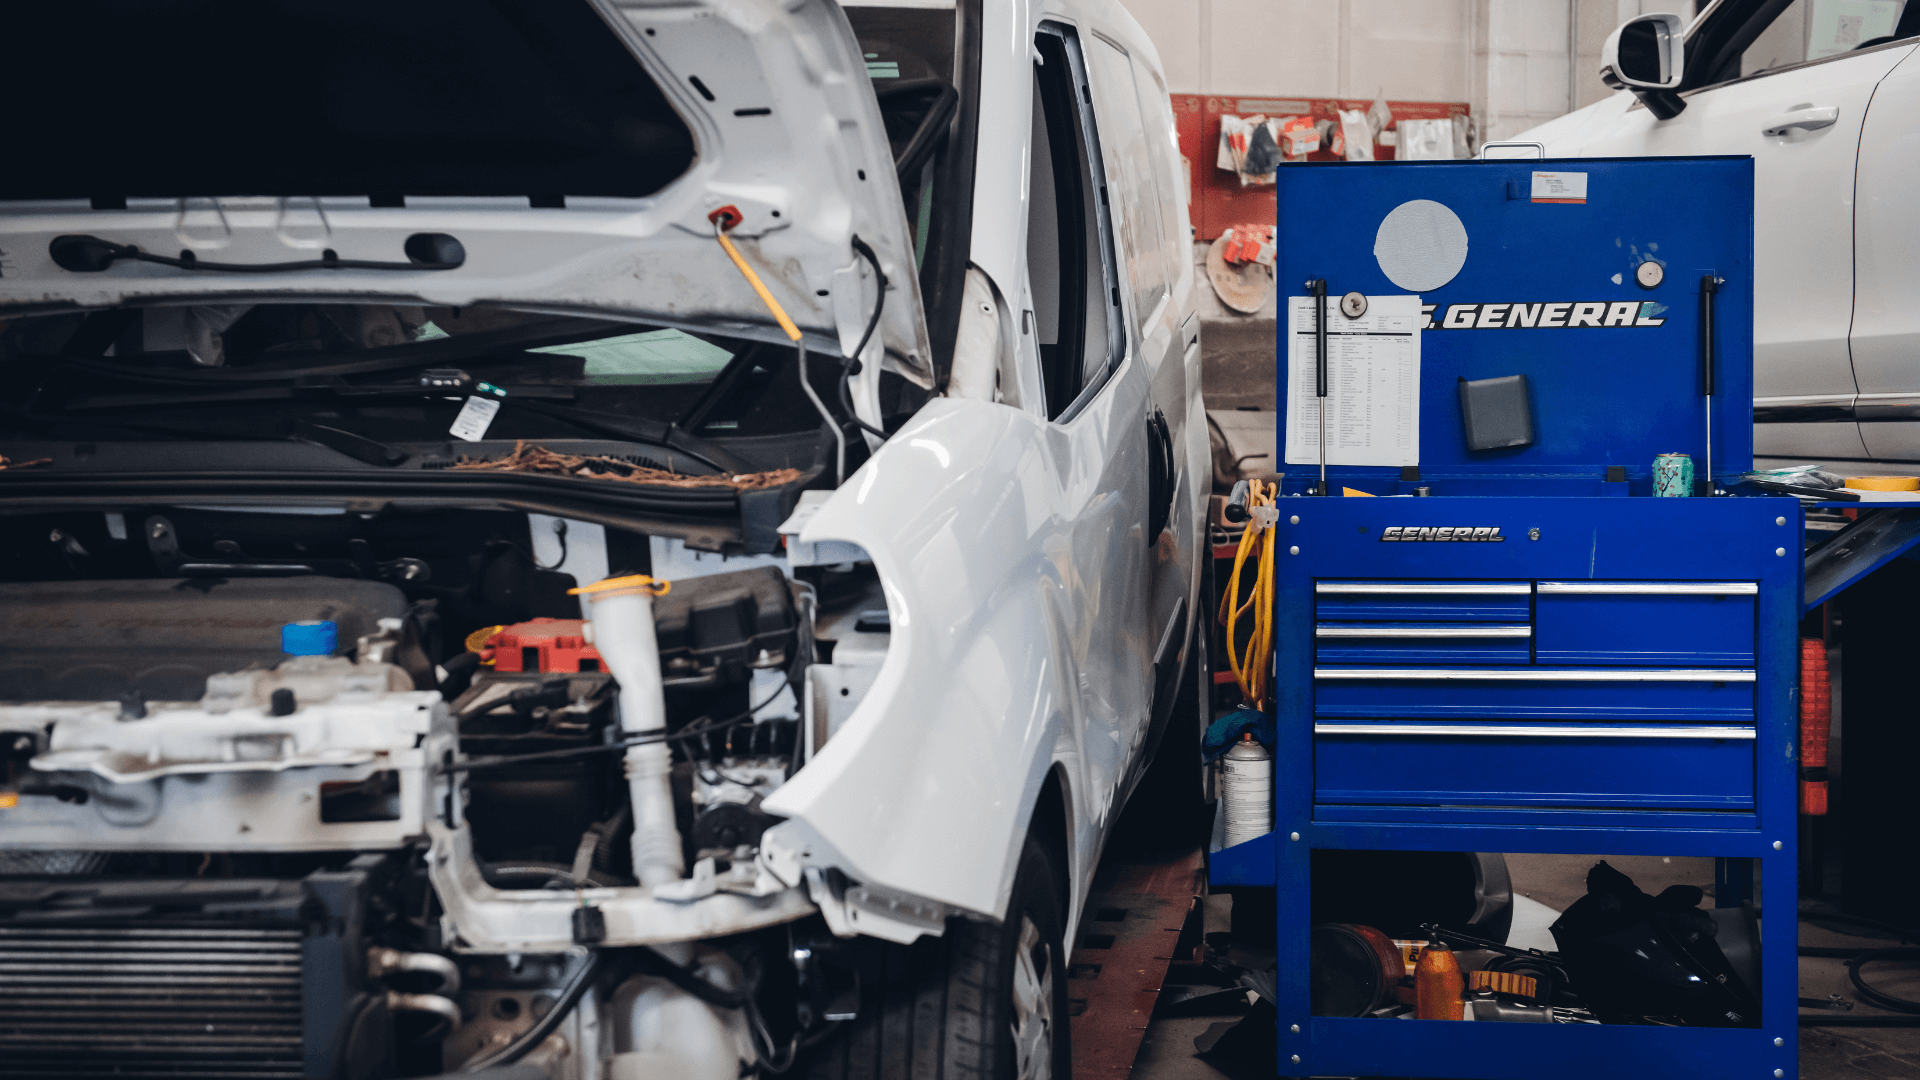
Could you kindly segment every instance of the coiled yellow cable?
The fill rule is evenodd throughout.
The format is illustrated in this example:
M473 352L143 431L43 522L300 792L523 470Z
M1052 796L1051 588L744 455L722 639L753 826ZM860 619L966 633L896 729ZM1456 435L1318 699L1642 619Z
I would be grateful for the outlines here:
M1257 516L1248 521L1236 551L1233 569L1219 607L1218 620L1225 628L1229 665L1246 703L1256 708L1265 708L1270 687L1273 654L1276 587L1274 569L1274 530ZM1249 510L1274 506L1279 494L1278 485L1251 479L1247 506ZM1254 560L1253 580L1244 602L1235 603L1240 596L1243 570L1250 559ZM1251 611L1252 629L1244 646L1239 643L1238 622Z

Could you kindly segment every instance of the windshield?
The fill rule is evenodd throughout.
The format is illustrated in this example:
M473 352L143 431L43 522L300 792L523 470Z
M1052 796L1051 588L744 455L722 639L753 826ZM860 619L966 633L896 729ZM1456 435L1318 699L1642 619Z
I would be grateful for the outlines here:
M645 196L687 171L695 155L689 130L626 46L585 0L333 0L323 5L284 0L64 0L58 3L9 5L0 23L14 86L40 88L8 121L11 145L58 151L13 155L0 178L0 200L89 199L99 208L124 206L128 198L253 195L368 196L379 206L407 196L525 196L543 202L563 196Z
M919 161L905 161L923 124L931 113L934 126L943 127L951 118L951 103L945 113L939 111L940 87L952 88L956 37L955 8L851 6L845 12L862 50L868 76L873 83L896 163L904 165L899 177L914 247L916 268L923 267L935 230L934 209L940 171L935 153L942 145L923 138L926 153Z
M631 420L651 432L666 424L709 441L783 435L817 436L822 420L800 390L793 348L715 335L495 307L450 308L314 303L280 303L122 308L0 321L0 425L14 438L151 439L158 433L277 438L301 421L330 425L372 440L395 443L620 437ZM455 430L470 397L499 403L480 432ZM838 366L821 364L810 373L817 388L833 394Z

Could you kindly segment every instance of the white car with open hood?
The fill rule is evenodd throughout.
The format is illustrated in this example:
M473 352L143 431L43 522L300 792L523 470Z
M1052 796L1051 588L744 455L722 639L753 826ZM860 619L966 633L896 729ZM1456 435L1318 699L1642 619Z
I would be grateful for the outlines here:
M1154 790L1197 794L1206 441L1186 206L1170 107L1153 47L1116 1L392 0L173 6L104 1L29 6L0 17L32 106L15 111L0 196L0 959L10 973L0 1075L482 1076L726 1080L742 1075L1064 1077L1069 1066L1065 956L1105 837L1156 756Z

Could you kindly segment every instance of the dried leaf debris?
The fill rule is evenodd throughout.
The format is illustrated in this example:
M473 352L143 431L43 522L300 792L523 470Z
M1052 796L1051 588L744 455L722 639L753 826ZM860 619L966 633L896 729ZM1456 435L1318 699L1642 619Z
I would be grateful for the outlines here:
M635 464L612 457L568 454L518 441L513 452L503 457L491 459L462 458L450 468L460 471L508 471L618 481L644 485L683 488L730 488L741 491L764 489L792 483L804 475L793 468L729 475L694 476Z
M0 470L25 468L53 463L53 458L44 458L27 461L14 461L5 457L4 455L0 455Z

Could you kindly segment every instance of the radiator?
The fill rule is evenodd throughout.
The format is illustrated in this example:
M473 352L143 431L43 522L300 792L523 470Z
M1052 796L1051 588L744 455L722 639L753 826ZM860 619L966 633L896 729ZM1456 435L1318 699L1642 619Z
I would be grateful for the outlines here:
M0 1075L133 1080L146 1077L295 1078L304 1076L301 955L303 931L300 927L21 924L0 922Z

